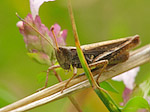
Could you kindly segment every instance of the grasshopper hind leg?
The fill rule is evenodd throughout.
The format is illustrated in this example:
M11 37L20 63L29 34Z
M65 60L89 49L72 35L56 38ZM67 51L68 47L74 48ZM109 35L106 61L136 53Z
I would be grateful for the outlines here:
M106 67L107 67L108 63L109 63L108 60L99 60L101 61L94 62L90 64L89 63L89 67L95 67L100 69L100 71L96 80L97 84L99 83L98 80L103 72L104 72Z
M100 72L97 78L96 82L98 83L98 81L102 73L106 70L107 71L105 68L107 68L109 66L110 67L119 63L126 62L124 61L128 60L129 56L129 52L125 52L123 53L118 55L114 58L112 58L112 59L108 61L109 60L104 60L98 61L99 63L103 65L101 69L100 68ZM101 61L102 63L100 63ZM102 61L103 61L104 62L102 62Z
M99 64L98 65L96 64L96 67L99 67L100 64L100 73L99 71L98 76L96 80L96 82L99 86L99 81L98 81L101 75L105 70L105 69L107 66L109 62L107 61L109 60L102 60L97 62L95 62Z
M98 81L101 75L105 70L105 69L109 63L108 60L102 60L95 62L89 65L89 67L95 67L101 69L99 70L100 72L99 71L98 76L96 80L97 86L99 89L107 93L107 91L100 87L99 82L100 81Z
M129 52L125 52L123 53L118 55L114 58L113 58L109 61L109 65L113 65L114 63L114 65L120 63L127 61L129 57Z

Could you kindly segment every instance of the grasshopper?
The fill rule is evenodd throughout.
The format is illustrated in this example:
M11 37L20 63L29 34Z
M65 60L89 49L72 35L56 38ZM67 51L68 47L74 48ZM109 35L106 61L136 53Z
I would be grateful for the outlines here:
M96 82L98 83L98 80L102 72L108 67L110 67L119 63L125 62L129 57L129 50L130 50L135 47L140 43L140 40L138 35L133 36L119 39L101 42L86 45L82 45L81 48L85 56L85 58L90 68L91 67L99 68L100 72L97 78ZM72 65L73 69L73 75L68 81L62 90L62 91L67 88L67 86L72 79L77 75L77 68L82 68L77 52L76 47L70 47L58 46L54 32L54 26L51 30L53 34L53 36L55 40L56 47L53 47L55 51L56 58L59 64L60 65L54 65L48 68L47 72L47 76L46 80L45 85L43 88L47 87L47 83L48 79L49 71L60 67L66 70L70 70ZM52 45L50 41L45 37L31 25L17 14L16 14L20 20L21 20L25 23L35 31L43 38L51 44L49 45Z
M99 68L101 70L97 78L96 82L98 83L98 80L101 74L105 69L106 68L125 61L129 58L129 50L137 46L140 42L139 36L137 35L129 37L113 40L107 41L90 44L86 45L82 45L81 48L85 56L85 58L90 67L96 66L94 67ZM56 65L49 67L48 72L53 69L60 67L61 67L66 70L69 70L71 66L73 67L73 71L74 71L73 75L68 81L65 86L62 90L66 88L69 83L77 74L77 68L82 68L77 52L76 47L64 47L58 46L57 42L55 40L57 49L55 49L55 54L59 65L56 66ZM56 39L54 32L53 34ZM53 32L53 28L52 31Z
M129 57L129 50L130 50L135 47L140 43L140 40L138 35L136 35L134 36L129 37L113 40L107 41L90 44L86 45L82 45L81 48L84 54L86 60L90 68L91 67L96 66L94 67L99 68L100 68L100 72L97 78L96 82L98 83L98 80L101 74L105 69L106 68L122 62L125 62ZM64 88L65 89L70 81L74 78L77 73L77 68L82 68L77 52L76 47L61 47L59 46L57 50L55 50L56 57L58 62L60 66L61 67L66 70L69 70L71 65L74 69L74 73L72 77L72 78L69 79ZM50 67L49 70L53 69L53 67Z

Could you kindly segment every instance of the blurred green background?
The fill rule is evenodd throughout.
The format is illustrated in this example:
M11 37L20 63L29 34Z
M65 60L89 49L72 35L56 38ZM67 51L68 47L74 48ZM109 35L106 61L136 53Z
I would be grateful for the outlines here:
M23 38L16 26L18 19L15 15L17 11L21 17L26 17L27 14L30 13L29 0L1 0L0 3L0 107L2 107L16 101L29 95L35 92L36 90L44 85L45 78L46 74L45 71L47 70L48 66L38 64L29 58L26 53L27 53L23 39ZM140 46L143 46L150 43L150 0L98 0L75 0L72 1L76 23L79 36L81 44L85 44L120 38L129 36L137 34L140 35L142 42ZM49 28L55 23L58 23L62 28L68 30L67 45L74 46L74 40L67 8L67 4L66 0L56 0L56 2L51 2L45 3L41 6L39 14L43 23ZM97 112L100 110L104 112L108 111L90 88L81 92L76 93L73 95L77 100L85 112L90 112L92 111ZM29 111L32 112L64 112L68 111L76 112L72 105L67 97L45 105ZM150 63L141 66L141 69L136 79L136 82L139 83L148 77L150 77ZM122 101L121 94L123 90L123 84L115 81L114 86L120 91L120 95L111 93L118 104ZM49 86L57 83L56 78L52 75L50 75L49 82ZM71 74L67 75L59 74L65 79L70 78Z

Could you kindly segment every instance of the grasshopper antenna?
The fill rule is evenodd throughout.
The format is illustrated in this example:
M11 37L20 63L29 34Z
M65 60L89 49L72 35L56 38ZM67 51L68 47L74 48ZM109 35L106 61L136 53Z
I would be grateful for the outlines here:
M56 38L54 31L54 26L52 26L51 31L53 35L56 46L56 47L59 52L59 48Z
M22 21L26 24L36 32L44 39L54 48L50 41L42 34L35 28L25 20L18 15L18 13L16 13L16 16Z

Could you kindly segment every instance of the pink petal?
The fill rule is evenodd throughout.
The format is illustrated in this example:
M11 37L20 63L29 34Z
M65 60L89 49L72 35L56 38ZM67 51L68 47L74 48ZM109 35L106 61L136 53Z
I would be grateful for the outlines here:
M47 35L49 31L47 27L43 24L42 23L40 17L37 15L35 18L35 19L34 23L39 32L43 34L44 36L47 32Z
M127 103L130 98L130 94L131 95L133 91L131 89L125 88L122 96L123 98L122 106L123 106Z
M61 29L61 28L58 24L54 24L53 26L54 28L54 32L57 37L59 33ZM52 28L51 26L50 30L51 32L51 28Z
M63 30L61 35L64 40L66 40L67 34L67 30Z
M30 8L33 18L37 17L35 16L38 15L40 6L45 2L54 1L56 0L30 0Z
M33 18L31 14L28 14L25 19L28 23L33 24Z
M56 39L59 46L63 46L67 44L65 43L66 37L67 36L67 30L63 30L63 31L61 31L61 27L58 24L55 24L53 26L54 27L54 33L56 37ZM52 31L51 31L52 27L50 28L49 36L52 38L53 41L53 43L55 43L55 41L54 41L54 36L53 36ZM54 44L55 45L55 44Z
M54 28L54 33L57 39L60 35L59 36L61 28L58 24L55 24L53 25L52 26L50 29L50 31L49 36L53 38L53 33L51 32L52 27L55 27Z
M17 22L16 26L20 29L23 30L24 28L23 23L24 22L21 21Z
M66 44L64 39L60 37L56 39L58 40L57 41L58 45L63 46L67 45Z
M40 17L37 15L36 16L34 22L34 23L38 29L39 27L40 29L41 23L42 25Z

